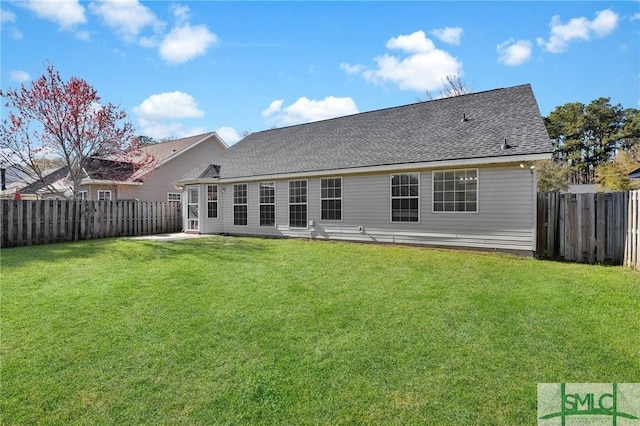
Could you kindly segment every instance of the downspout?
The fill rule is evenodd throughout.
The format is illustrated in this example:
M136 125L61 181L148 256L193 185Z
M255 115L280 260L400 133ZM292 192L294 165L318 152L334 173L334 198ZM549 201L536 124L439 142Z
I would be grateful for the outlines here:
M532 249L533 257L537 259L537 168L532 168L534 169L530 169L532 176L532 194L533 216L532 239L533 244Z

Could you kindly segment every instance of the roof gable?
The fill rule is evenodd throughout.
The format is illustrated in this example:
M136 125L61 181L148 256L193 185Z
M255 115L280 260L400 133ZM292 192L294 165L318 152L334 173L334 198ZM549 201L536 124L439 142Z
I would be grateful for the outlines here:
M189 137L161 143L149 145L142 148L140 154L132 161L143 161L147 157L151 157L151 168L146 167L139 170L131 176L131 180L139 180L152 170L156 169L164 164L198 145L207 141L212 140L218 143L225 149L229 148L220 137L213 131L208 133L196 135Z
M220 178L229 178L342 169L386 165L550 153L553 149L531 88L529 84L395 107L310 123L253 133L231 147L221 158ZM508 149L500 149L506 139Z
M48 187L54 187L57 182L63 180L67 177L69 171L68 167L64 166L50 172L43 174L42 179L38 179L23 187L20 191L21 193L30 194L39 192Z

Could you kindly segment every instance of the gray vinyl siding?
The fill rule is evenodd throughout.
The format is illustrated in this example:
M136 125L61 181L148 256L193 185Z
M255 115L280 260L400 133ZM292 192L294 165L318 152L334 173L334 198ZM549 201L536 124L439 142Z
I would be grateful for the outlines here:
M143 185L135 189L135 198L141 201L159 201L166 202L168 193L180 192L176 189L176 181L190 171L201 165L204 162L208 162L215 163L218 156L223 153L224 149L214 138L210 138L161 165L144 179Z
M206 234L219 234L224 232L223 227L223 217L221 195L222 185L218 184L218 214L217 218L208 218L207 184L199 185L199 196L200 204L199 214L200 222L199 224L200 232ZM183 193L183 199L187 196Z
M533 176L528 169L521 169L517 164L506 167L478 167L478 212L432 212L432 170L420 170L420 223L391 222L390 189L390 173L350 175L327 175L321 177L342 177L342 221L320 221L320 177L308 178L307 216L315 224L305 229L289 228L289 199L288 180L276 180L276 227L259 227L259 181L248 183L248 226L233 226L233 182L219 186L225 188L219 208L222 213L223 232L231 234L313 238L376 242L404 243L526 251L533 252L534 205Z

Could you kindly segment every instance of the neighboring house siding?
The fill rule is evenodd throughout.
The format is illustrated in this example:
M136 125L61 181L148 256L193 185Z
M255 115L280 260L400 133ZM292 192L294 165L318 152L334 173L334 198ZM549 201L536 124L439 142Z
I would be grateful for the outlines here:
M98 191L111 191L111 196L112 202L121 199L133 198L128 196L129 194L125 191L127 190L121 191L114 185L81 185L80 190L87 190L88 200L98 201Z
M143 201L167 201L167 193L172 193L179 192L176 188L176 181L187 172L199 166L204 162L210 161L215 163L215 159L225 150L214 137L209 139L187 150L181 154L163 164L146 176L143 185L132 189L134 196L132 197Z
M391 222L390 173L348 175L332 174L321 177L342 177L342 221L321 221L320 200L320 176L306 179L308 188L307 205L308 220L315 222L306 229L289 229L289 193L288 180L276 180L276 227L259 227L259 181L248 182L248 226L233 226L233 183L226 183L219 186L225 188L219 208L222 213L223 232L230 234L342 239L356 241L426 244L446 246L463 246L481 248L492 248L533 252L534 200L533 174L527 169L523 170L517 164L504 167L478 167L478 212L432 212L432 170L420 170L420 207L418 223ZM204 232L217 233L219 228L208 228Z

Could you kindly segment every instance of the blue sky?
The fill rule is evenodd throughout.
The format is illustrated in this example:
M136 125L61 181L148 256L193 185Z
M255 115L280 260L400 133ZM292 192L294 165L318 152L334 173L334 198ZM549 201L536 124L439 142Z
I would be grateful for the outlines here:
M319 2L143 1L133 0L101 1L51 0L25 1L1 1L1 88L17 87L44 73L46 62L54 65L65 79L75 75L95 86L103 100L124 107L137 132L157 139L217 131L229 145L237 141L242 133L407 104L426 99L425 89L438 95L444 76L457 73L475 91L531 83L543 116L566 102L588 102L602 96L626 107L640 108L640 1L580 2L397 2Z

